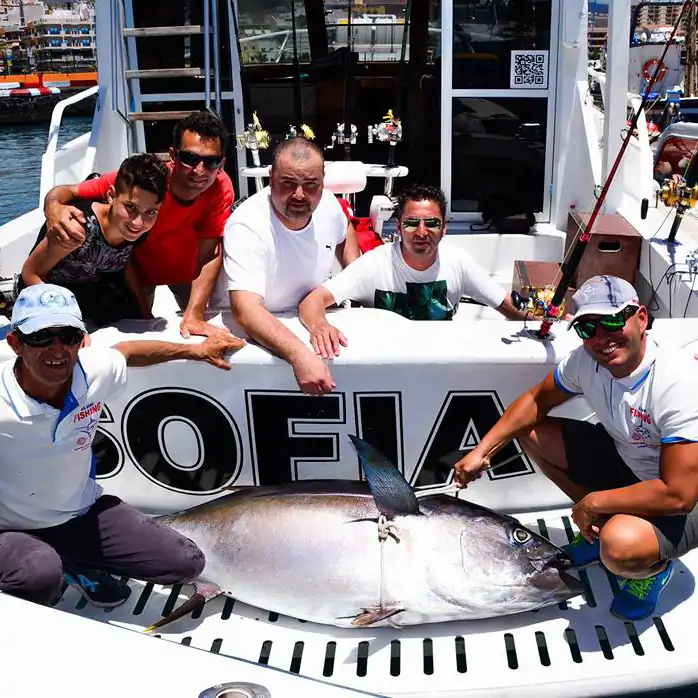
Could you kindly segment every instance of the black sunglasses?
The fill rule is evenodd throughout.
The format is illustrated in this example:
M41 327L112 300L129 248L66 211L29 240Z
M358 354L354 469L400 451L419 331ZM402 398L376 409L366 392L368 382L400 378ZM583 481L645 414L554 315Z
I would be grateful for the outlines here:
M54 339L58 339L63 345L72 346L81 343L84 337L85 332L77 328L71 327L63 327L59 328L48 328L29 334L25 334L18 330L15 333L19 341L26 346L34 348L48 347L53 343Z
M206 169L213 170L220 168L224 160L224 156L204 156L188 151L176 148L177 155L181 163L187 167L192 168L196 168L202 161Z
M603 316L597 319L580 319L573 324L573 328L579 337L584 340L591 339L596 336L599 326L607 332L616 332L623 329L629 319L636 314L639 308L636 306L629 306L615 314L607 316Z
M442 230L443 226L443 222L437 217L420 218L418 217L410 217L402 220L401 225L406 232L413 232L418 229L420 222L424 222L425 227L430 231L436 232Z

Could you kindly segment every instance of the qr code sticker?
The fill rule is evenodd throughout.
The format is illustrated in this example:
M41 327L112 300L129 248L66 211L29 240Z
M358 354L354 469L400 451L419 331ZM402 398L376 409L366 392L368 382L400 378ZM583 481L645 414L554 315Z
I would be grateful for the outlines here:
M515 89L547 89L548 85L548 69L549 51L542 51L529 50L525 51L512 51L511 58L510 88Z

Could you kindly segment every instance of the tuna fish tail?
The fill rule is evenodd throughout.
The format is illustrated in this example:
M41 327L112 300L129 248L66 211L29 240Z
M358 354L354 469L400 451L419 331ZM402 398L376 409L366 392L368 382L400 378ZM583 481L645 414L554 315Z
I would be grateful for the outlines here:
M224 593L218 586L212 583L198 582L193 582L195 592L190 598L164 618L145 629L146 634L162 628L167 625L183 617L193 611L201 609L210 600Z

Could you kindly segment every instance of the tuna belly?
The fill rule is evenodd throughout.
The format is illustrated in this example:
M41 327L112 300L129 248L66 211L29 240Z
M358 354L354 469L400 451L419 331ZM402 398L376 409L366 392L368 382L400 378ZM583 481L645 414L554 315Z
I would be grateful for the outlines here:
M386 571L383 593L384 606L402 608L404 598L410 595L405 587L412 573L407 546L388 541L381 560L381 549L375 521L357 520L328 511L306 511L303 516L277 521L274 516L259 517L254 521L238 518L225 533L204 527L176 527L200 546L206 557L206 566L201 578L216 584L227 594L247 604L303 620L342 627L351 627L352 621L366 610L378 608L381 598L381 564Z

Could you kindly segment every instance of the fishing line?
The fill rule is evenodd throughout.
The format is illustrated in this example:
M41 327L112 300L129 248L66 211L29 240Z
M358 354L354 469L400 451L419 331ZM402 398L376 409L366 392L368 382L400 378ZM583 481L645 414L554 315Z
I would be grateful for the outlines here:
M686 304L684 309L683 316L684 320L686 317L687 311L691 301L696 281L697 274L693 273L693 278L690 289Z

